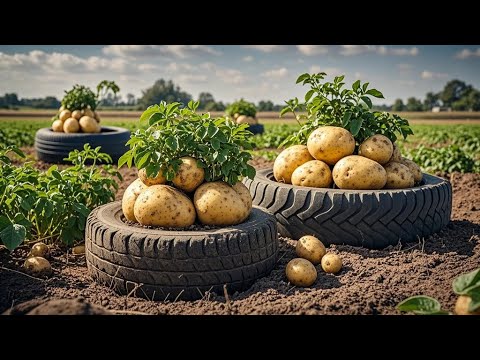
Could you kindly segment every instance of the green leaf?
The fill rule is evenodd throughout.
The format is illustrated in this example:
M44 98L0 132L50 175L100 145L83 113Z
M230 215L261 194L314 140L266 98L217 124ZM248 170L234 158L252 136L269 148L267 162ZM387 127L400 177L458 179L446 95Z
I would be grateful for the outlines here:
M62 180L62 176L61 175L58 171L54 170L51 173L53 177L57 179L58 180Z
M474 271L464 274L463 274L454 279L452 286L455 293L461 295L467 294L470 289L480 285L480 268Z
M342 126L345 127L346 127L346 126L349 122L352 115L352 113L348 111L346 111L342 119Z
M292 110L288 107L286 107L282 109L279 116L281 117L286 113L290 112Z
M6 216L0 215L0 232L6 228L8 226L12 224L11 222Z
M383 94L379 91L375 89L371 89L367 91L366 94L373 96L377 98L384 98Z
M0 232L0 238L8 250L13 251L17 247L25 240L26 236L26 230L23 225L15 224L11 224L6 227Z
M77 212L78 212L85 216L83 217L88 217L90 213L90 211L84 204L80 203L74 203L73 206Z
M306 73L305 73L301 75L297 78L296 83L297 84L305 80L306 78L307 80L310 76L310 74Z
M350 131L354 137L357 136L361 128L363 121L363 119L361 118L356 118L350 121L350 123L349 131Z
M370 99L371 98L369 98L366 96L362 96L361 99L366 103L370 110L372 107L372 103Z
M360 85L360 80L358 80L354 82L352 86L352 88L356 93L358 89L359 89Z
M176 151L178 148L178 139L172 136L168 136L165 142L168 148L172 150L172 151Z
M316 90L312 89L308 91L305 96L305 102L308 102L315 92L315 91Z
M421 295L408 298L401 302L397 306L397 310L407 312L412 312L419 315L436 315L449 314L446 312L441 310L441 305L436 299L426 296Z
M254 167L248 164L247 163L246 176L250 178L250 179L254 179L255 175L256 175L256 171Z
M214 138L214 139L211 140L211 144L213 149L215 150L219 150L221 146L221 144L218 140Z
M136 166L138 169L142 169L147 162L148 162L151 155L151 154L147 152L136 162Z
M130 160L130 164L131 164L131 160L133 156L132 151L133 150L129 150L119 158L118 163L118 168L120 168ZM130 165L129 167L131 167Z

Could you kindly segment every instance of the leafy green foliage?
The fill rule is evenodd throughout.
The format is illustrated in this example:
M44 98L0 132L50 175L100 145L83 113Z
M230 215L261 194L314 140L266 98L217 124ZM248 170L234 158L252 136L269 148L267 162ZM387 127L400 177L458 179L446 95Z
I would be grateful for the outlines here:
M255 169L247 163L251 158L251 154L247 150L251 150L253 146L249 139L254 135L247 130L248 125L237 125L223 117L217 118L211 118L209 113L203 114L195 113L199 103L190 101L187 107L181 108L181 104L177 102L168 104L162 101L157 105L153 105L143 112L140 118L140 123L147 122L148 128L138 130L131 135L131 139L127 143L131 148L119 160L118 166L120 167L126 164L130 167L134 164L139 169L145 168L148 176L156 176L160 170L169 182L173 179L181 163L180 157L189 156L196 158L199 167L204 168L206 181L213 181L222 180L232 185L239 181L242 176L253 178L255 174Z
M67 109L71 111L78 110L82 110L88 106L93 112L97 107L103 98L110 90L115 94L120 91L119 87L115 82L111 81L103 80L98 84L96 88L97 92L96 94L89 88L85 86L76 84L71 90L64 92L66 93L62 101L62 105Z
M353 83L351 89L344 88L344 76L336 76L333 82L322 82L327 73L322 72L317 74L303 74L298 77L297 83L308 84L310 88L305 95L303 104L296 98L286 101L287 106L280 112L280 116L292 112L298 121L306 120L298 132L286 138L282 145L305 144L311 132L321 126L325 125L342 127L350 131L358 143L375 134L382 134L386 136L393 142L397 140L397 134L404 138L413 133L407 120L395 114L377 111L372 111L372 104L371 97L383 98L383 94L375 89L368 89L369 82L362 84L359 79ZM297 110L306 111L306 115L296 115Z
M255 105L253 103L246 101L242 98L241 100L233 102L233 103L229 105L226 109L226 115L230 117L232 117L237 113L240 115L250 116L251 117L255 117L257 111Z
M115 199L115 193L118 188L115 177L122 179L120 174L112 165L96 166L100 162L112 162L110 156L100 152L100 147L92 149L87 143L82 151L75 150L69 154L68 160L72 162L72 166L60 171L57 165L51 166L46 172L42 172L32 166L32 162L26 162L20 167L13 165L8 154L15 153L21 157L25 157L22 151L14 146L0 147L0 240L9 250L13 250L26 239L34 240L53 241L60 239L68 245L82 239L87 217L92 209ZM90 166L86 165L87 160L91 162Z
M418 315L444 315L448 314L448 312L441 310L441 305L436 299L426 296L419 295L411 297L403 301L397 305L397 309L401 311L408 312L410 311Z

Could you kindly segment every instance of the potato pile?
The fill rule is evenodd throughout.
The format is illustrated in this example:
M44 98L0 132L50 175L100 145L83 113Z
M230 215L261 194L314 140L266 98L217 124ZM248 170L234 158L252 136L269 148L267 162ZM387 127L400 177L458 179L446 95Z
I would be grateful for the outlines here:
M42 242L38 242L33 245L24 263L24 267L27 272L36 275L50 275L52 272L52 268L50 262L45 258L49 256L50 251L48 246Z
M324 272L336 274L342 269L342 262L340 257L333 253L327 253L325 246L320 240L313 236L307 235L299 239L296 246L296 253L299 257L291 260L286 267L286 276L289 282L296 286L307 287L312 285L317 278L317 272L315 265L321 264L321 266Z
M62 106L59 110L58 119L52 122L52 129L54 132L75 133L81 132L86 133L101 133L100 119L99 115L89 107L79 110L72 110L66 109Z
M252 207L252 199L249 191L241 181L232 186L225 182L220 181L212 182L205 182L204 170L197 166L197 160L191 157L183 157L177 173L169 185L161 171L156 177L147 177L145 169L139 171L139 178L132 182L125 191L122 201L122 208L125 218L130 221L146 226L157 226L169 228L184 228L193 225L197 219L202 225L225 226L238 224L246 220L250 214Z
M344 128L331 126L322 126L312 132L307 141L307 145L294 145L282 151L275 160L273 168L274 177L279 182L301 186L321 188L331 188L334 183L339 189L369 190L410 188L422 181L422 173L420 167L412 161L402 157L397 146L390 141L386 136L379 134L374 135L359 144L357 154L355 154L356 142L351 133Z
M239 113L235 113L233 117L234 121L238 124L244 124L253 125L258 124L258 119L255 117L248 116L244 115L240 115Z

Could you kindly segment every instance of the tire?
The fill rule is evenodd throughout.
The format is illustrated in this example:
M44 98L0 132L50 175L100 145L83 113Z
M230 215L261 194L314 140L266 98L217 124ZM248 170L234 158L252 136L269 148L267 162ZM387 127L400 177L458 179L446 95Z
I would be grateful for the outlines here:
M253 208L249 219L242 224L220 229L204 231L167 231L133 227L125 224L122 220L121 201L97 207L88 217L85 237L87 266L90 273L96 281L112 287L121 294L128 294L132 291L138 296L153 300L175 299L190 300L202 298L207 290L222 294L226 284L228 293L248 289L258 278L268 275L275 265L279 247L276 221L273 215L259 208Z
M125 145L130 138L130 131L123 128L106 126L102 126L102 132L97 134L77 133L70 134L54 132L49 128L44 128L37 131L35 139L35 150L37 155L37 159L49 163L66 163L63 159L68 157L69 152L75 149L82 150L85 143L89 143L92 148L101 146L101 151L110 155L115 164L118 160L128 149Z
M262 124L255 124L253 125L249 125L249 126L248 130L254 134L263 134L264 132L264 125Z
M449 181L424 173L421 185L411 189L391 190L347 190L301 187L275 182L272 169L260 170L253 180L247 179L243 182L249 189L253 199L253 204L265 208L274 214L277 220L279 232L282 236L298 239L305 235L315 235L325 244L344 244L377 249L421 238L437 232L447 225L450 219L452 204L452 189Z

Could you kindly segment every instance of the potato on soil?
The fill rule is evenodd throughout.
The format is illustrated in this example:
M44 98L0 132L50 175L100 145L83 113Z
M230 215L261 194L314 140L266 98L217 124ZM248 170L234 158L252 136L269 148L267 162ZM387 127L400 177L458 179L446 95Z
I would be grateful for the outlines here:
M184 157L180 159L182 163L179 167L175 177L174 177L172 181L175 186L179 189L183 190L186 192L191 192L195 190L199 185L203 183L205 173L203 168L198 167L196 159L191 157Z
M68 110L64 110L60 112L59 119L60 120L63 122L64 121L71 117L72 117L72 115L70 111Z
M80 129L85 133L93 133L97 132L98 124L95 119L89 116L84 116L80 118L79 123Z
M95 117L94 112L89 108L84 108L82 111L82 116L87 116L93 118Z
M55 120L52 124L52 130L55 132L64 132L63 128L64 124L64 122L60 120Z
M42 242L38 242L33 245L28 255L28 257L44 257L48 256L49 252L49 248L46 244Z
M325 162L318 160L311 160L296 168L292 174L291 181L293 185L310 187L321 188L327 188L331 186L333 180L331 171L329 166Z
M410 188L414 186L414 177L412 173L407 166L400 163L394 162L390 162L384 166L387 176L387 180L385 188L390 189L399 189Z
M275 179L279 182L291 184L291 180L294 170L305 163L314 159L310 153L305 145L294 145L284 150L279 154L275 160L273 167L273 171Z
M297 241L296 248L296 254L300 257L305 259L309 261L313 264L316 265L320 263L322 258L326 253L326 249L323 243L317 238L313 236L307 235L302 237Z
M32 257L30 257L25 260L24 265L23 265L27 272L37 275L49 275L52 273L52 269L50 264L49 261L42 257L36 256Z
M322 126L312 132L307 141L308 150L315 159L323 161L329 165L333 165L343 157L353 154L355 147L355 139L349 131L343 128L331 126Z
M170 228L181 228L193 225L196 217L195 208L191 200L183 193L173 187L166 185L153 185L143 190L137 198L134 205L134 216L139 223L146 226L158 226Z
M399 147L394 143L393 144L393 152L391 157L389 161L390 162L400 162L401 158L402 158L401 155Z
M80 110L76 110L72 112L71 117L72 117L78 120L82 117L82 112Z
M477 308L475 311L471 312L468 309L470 304L472 300L470 296L462 295L460 295L457 300L455 306L454 311L456 315L480 315L480 308Z
M155 177L147 177L145 168L139 170L138 175L139 179L147 186L164 184L166 183L166 179L163 175L162 171L161 169Z
M85 245L79 245L72 248L72 254L77 256L84 255L85 253Z
M399 162L404 165L408 167L410 171L413 175L415 184L416 183L420 183L423 177L423 174L419 165L418 165L413 161L402 157L400 161Z
M387 175L385 169L378 163L370 159L356 155L351 155L339 160L334 167L332 173L335 184L341 189L370 190L381 189L385 186L387 179Z
M337 255L333 253L327 253L322 257L321 264L323 270L327 273L331 273L335 274L339 272L341 270L342 266L342 262L341 258Z
M141 192L147 188L147 185L144 184L141 179L137 179L131 183L127 188L124 193L122 200L122 210L124 215L126 219L130 221L137 222L137 221L134 215L134 208L135 202Z
M295 258L288 263L286 267L286 276L289 282L296 286L305 287L311 286L315 281L317 277L317 272L313 264L309 261L305 259L301 258Z
M218 181L216 182L208 182L199 186L195 192L194 197L194 203L198 218L201 223L207 225L225 226L234 225L242 222L249 217L252 207L252 200L248 189L240 182L232 186L224 182Z
M240 115L237 119L236 117L236 123L239 124L246 124L253 125L257 123L257 120L252 117L248 117L244 115Z
M382 165L387 163L391 159L393 152L393 145L389 138L383 135L377 134L368 138L359 146L358 155L363 156L370 159L375 161Z
M80 127L78 120L72 117L65 121L63 125L63 129L65 133L76 133L79 131Z

